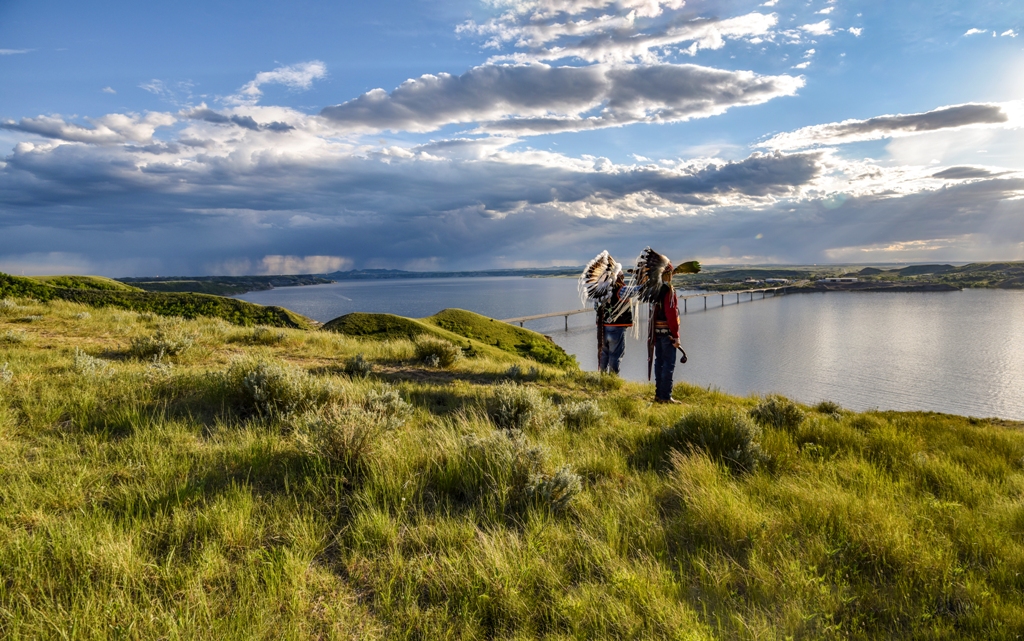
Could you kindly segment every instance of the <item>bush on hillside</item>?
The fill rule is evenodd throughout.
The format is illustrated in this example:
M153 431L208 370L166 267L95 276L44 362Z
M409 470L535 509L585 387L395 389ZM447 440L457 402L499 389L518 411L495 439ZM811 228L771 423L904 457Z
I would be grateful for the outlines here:
M272 345L280 343L286 339L287 335L282 331L266 326L256 326L246 337L246 341L251 344L258 345Z
M722 462L735 471L753 472L764 459L759 442L760 428L745 415L733 409L719 408L697 408L687 414L673 426L662 431L662 437L666 450L676 449L682 451L692 448L704 451L712 458Z
M111 366L109 362L92 356L88 354L79 348L75 348L72 368L77 373L81 375L90 377L103 376L111 373Z
M363 354L359 353L347 360L344 366L344 371L351 376L365 377L372 373L373 369L372 363L366 360Z
M749 411L750 416L762 427L780 429L795 430L805 418L804 412L792 401L782 396L776 395L769 395L761 400L756 407Z
M553 474L542 473L531 476L525 488L525 498L536 507L549 508L557 512L563 512L568 509L572 502L582 491L581 477L573 471L571 467L567 465L560 468Z
M0 345L19 345L27 342L27 336L26 332L22 331L9 330L0 335Z
M177 328L159 329L155 335L134 337L131 341L127 352L132 356L140 359L153 358L160 360L166 356L178 356L183 354L194 347L196 342L196 336Z
M594 400L567 403L560 408L561 417L566 427L572 430L579 430L596 425L604 415Z
M0 383L8 383L12 381L14 376L12 371L9 366L9 363L5 362L0 366Z
M416 338L415 342L416 348L416 358L431 367L450 368L462 357L462 351L460 347L446 340L424 335Z
M311 456L323 459L349 473L355 473L363 470L367 462L378 447L380 435L387 429L374 415L359 407L340 408L334 404L326 407L304 413L295 420L296 439L301 449Z
M504 430L524 430L542 425L546 420L551 408L550 402L535 388L520 385L513 382L505 382L495 386L490 409L490 417L497 427Z
M242 413L252 413L270 417L287 415L316 408L328 402L335 394L329 385L316 379L305 371L256 356L237 360L230 367L223 377L226 394L234 399Z
M838 404L834 402L825 400L818 403L813 407L813 410L818 413L826 415L836 420L841 420L845 410Z
M378 423L385 429L389 430L401 427L412 413L412 406L402 398L398 390L386 385L383 389L369 391L363 402L363 409Z

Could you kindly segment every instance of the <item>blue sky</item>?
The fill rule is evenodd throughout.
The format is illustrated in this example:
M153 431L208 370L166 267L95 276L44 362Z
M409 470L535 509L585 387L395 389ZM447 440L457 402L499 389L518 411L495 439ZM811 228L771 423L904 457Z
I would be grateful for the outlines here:
M1024 10L1018 1L979 2L584 0L401 1L369 3L261 2L249 7L217 1L163 3L0 0L0 271L126 275L315 272L349 268L459 269L580 264L604 248L627 262L647 244L664 253L716 263L785 263L998 260L1024 260Z

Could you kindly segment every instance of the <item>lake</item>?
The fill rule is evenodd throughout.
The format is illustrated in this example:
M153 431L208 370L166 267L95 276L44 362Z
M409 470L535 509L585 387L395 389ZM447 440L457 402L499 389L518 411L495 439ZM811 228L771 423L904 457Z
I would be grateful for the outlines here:
M690 359L686 365L677 364L675 379L740 395L776 392L808 404L827 399L852 409L929 410L966 415L1024 420L1024 291L968 290L957 292L925 293L870 292L787 295L737 303L728 295L723 309L718 295L708 298L708 310L703 312L703 299L691 299L682 323L681 342ZM581 308L573 278L447 278L346 281L325 285L283 288L245 294L238 298L265 305L279 305L323 322L352 311L383 312L415 317L428 316L446 307L459 307L499 319ZM596 369L596 342L593 314L570 316L568 332L562 317L526 323L527 327L551 336L561 346L576 356L583 369ZM644 326L639 339L629 339L621 373L627 380L648 380Z

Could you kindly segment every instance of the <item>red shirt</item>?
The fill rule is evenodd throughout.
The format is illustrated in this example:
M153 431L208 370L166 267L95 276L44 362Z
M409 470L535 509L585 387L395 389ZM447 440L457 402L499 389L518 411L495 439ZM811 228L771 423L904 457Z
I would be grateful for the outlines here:
M667 328L670 334L674 340L678 341L679 337L679 323L678 300L673 287L666 285L662 285L659 302L655 304L654 315L655 328Z

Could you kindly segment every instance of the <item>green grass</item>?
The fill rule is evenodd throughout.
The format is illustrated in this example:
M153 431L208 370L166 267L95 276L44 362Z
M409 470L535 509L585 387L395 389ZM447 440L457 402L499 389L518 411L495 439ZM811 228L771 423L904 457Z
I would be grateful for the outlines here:
M313 328L314 322L284 308L258 305L241 300L203 294L146 292L118 282L100 277L84 276L21 277L0 273L0 299L21 297L43 302L57 300L79 303L94 307L113 307L132 311L192 319L203 317L220 318L237 325L261 325L296 328Z
M412 319L389 314L353 313L342 316L325 324L322 329L352 336L366 337L380 340L411 339L424 334L464 345L493 355L494 349L556 367L576 367L575 358L541 334L468 311L457 309L445 309L435 315L420 319Z
M181 319L71 302L16 299L0 313L0 352L0 550L0 638L377 639L1012 639L1024 633L1024 435L1022 424L927 413L851 412L830 404L790 407L785 399L741 398L681 383L673 391L683 406L652 404L653 386L543 365L486 345L440 370L419 362L414 341L397 335L386 340L285 328L268 343L220 318ZM156 360L130 347L158 337L188 337L189 348ZM538 369L529 381L507 382L509 365ZM346 364L361 355L370 373L346 374ZM740 464L736 452L756 452L757 465Z

